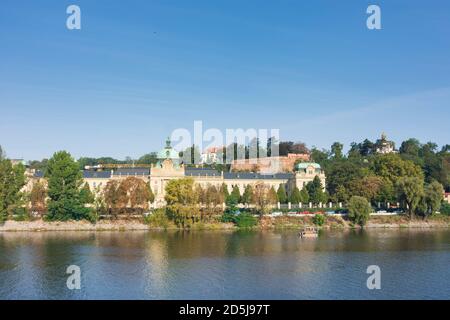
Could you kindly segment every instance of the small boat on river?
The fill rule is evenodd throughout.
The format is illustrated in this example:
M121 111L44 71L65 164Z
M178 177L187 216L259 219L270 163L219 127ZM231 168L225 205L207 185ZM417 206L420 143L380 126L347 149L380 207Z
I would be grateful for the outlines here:
M316 228L312 227L305 227L304 229L299 232L299 237L302 238L317 238L318 236L318 231Z

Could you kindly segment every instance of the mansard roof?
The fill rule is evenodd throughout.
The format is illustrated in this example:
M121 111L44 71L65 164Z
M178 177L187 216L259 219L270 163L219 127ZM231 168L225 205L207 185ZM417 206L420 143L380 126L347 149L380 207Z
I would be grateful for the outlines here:
M185 176L221 176L221 172L218 171L214 169L206 168L186 168L185 171Z
M271 180L282 179L289 179L293 177L293 173L284 173L264 174L258 173L238 172L226 172L228 173L224 173L224 178L225 180L230 179L245 179L264 180L268 180L273 179Z
M116 175L129 176L141 176L150 175L150 168L119 168L113 171L113 175L118 176Z
M107 170L108 171L98 171L88 170L84 170L83 173L83 178L100 178L107 179L111 178L111 171Z

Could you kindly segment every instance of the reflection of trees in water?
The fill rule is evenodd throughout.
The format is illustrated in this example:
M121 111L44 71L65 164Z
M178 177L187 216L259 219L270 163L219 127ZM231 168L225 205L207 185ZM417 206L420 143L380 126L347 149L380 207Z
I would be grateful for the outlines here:
M447 250L450 242L450 231L437 229L423 230L404 229L400 230L384 230L373 230L326 231L317 239L299 239L296 230L279 232L261 231L180 231L155 232L151 231L115 232L106 231L102 232L20 232L0 233L0 290L7 293L8 288L14 286L14 290L23 293L22 298L44 297L49 298L60 298L83 297L85 291L69 291L65 285L67 279L66 268L72 264L80 266L84 285L103 287L108 287L107 282L114 278L118 286L136 282L150 295L157 292L164 296L170 296L170 281L187 281L184 273L172 275L176 272L185 272L197 269L196 264L206 263L199 259L212 259L212 263L207 266L225 278L233 268L243 268L242 276L250 272L256 283L269 273L288 274L296 273L311 274L322 272L328 276L355 263L354 258L360 259L363 253L371 253L374 261L382 266L386 262L397 264L399 269L408 267L404 260L414 261L415 256L406 252ZM264 272L260 275L252 273L255 259ZM320 280L324 283L332 281L332 277Z

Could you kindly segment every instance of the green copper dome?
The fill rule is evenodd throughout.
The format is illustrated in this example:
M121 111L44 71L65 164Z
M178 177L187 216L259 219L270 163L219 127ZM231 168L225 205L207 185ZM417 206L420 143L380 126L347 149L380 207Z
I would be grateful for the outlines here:
M175 160L179 160L179 153L171 147L171 142L169 138L166 141L166 147L158 152L157 157L157 158L161 160L170 159Z
M295 168L297 171L302 170L304 170L310 166L314 167L314 169L319 170L321 169L321 167L318 163L306 162L300 163L298 163Z

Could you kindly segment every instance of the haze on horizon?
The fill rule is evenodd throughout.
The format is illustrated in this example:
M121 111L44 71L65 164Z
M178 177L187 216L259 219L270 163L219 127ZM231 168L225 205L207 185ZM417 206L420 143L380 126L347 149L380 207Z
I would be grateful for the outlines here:
M328 148L335 140L345 144L346 150L352 141L375 140L384 132L398 144L413 136L423 142L434 141L440 146L450 143L448 124L450 117L450 2L442 0L434 1L433 6L422 1L376 1L382 11L382 30L367 30L366 25L368 2L355 0L342 2L328 1L232 1L212 2L204 0L191 3L180 1L129 1L125 4L82 0L69 2L5 0L0 7L0 144L10 157L29 160L47 158L58 150L67 150L75 156L135 158L163 147L167 136L176 128L193 129L194 120L202 120L204 128L280 129L280 140L303 141L310 147ZM82 11L82 30L66 29L66 7L76 3Z

